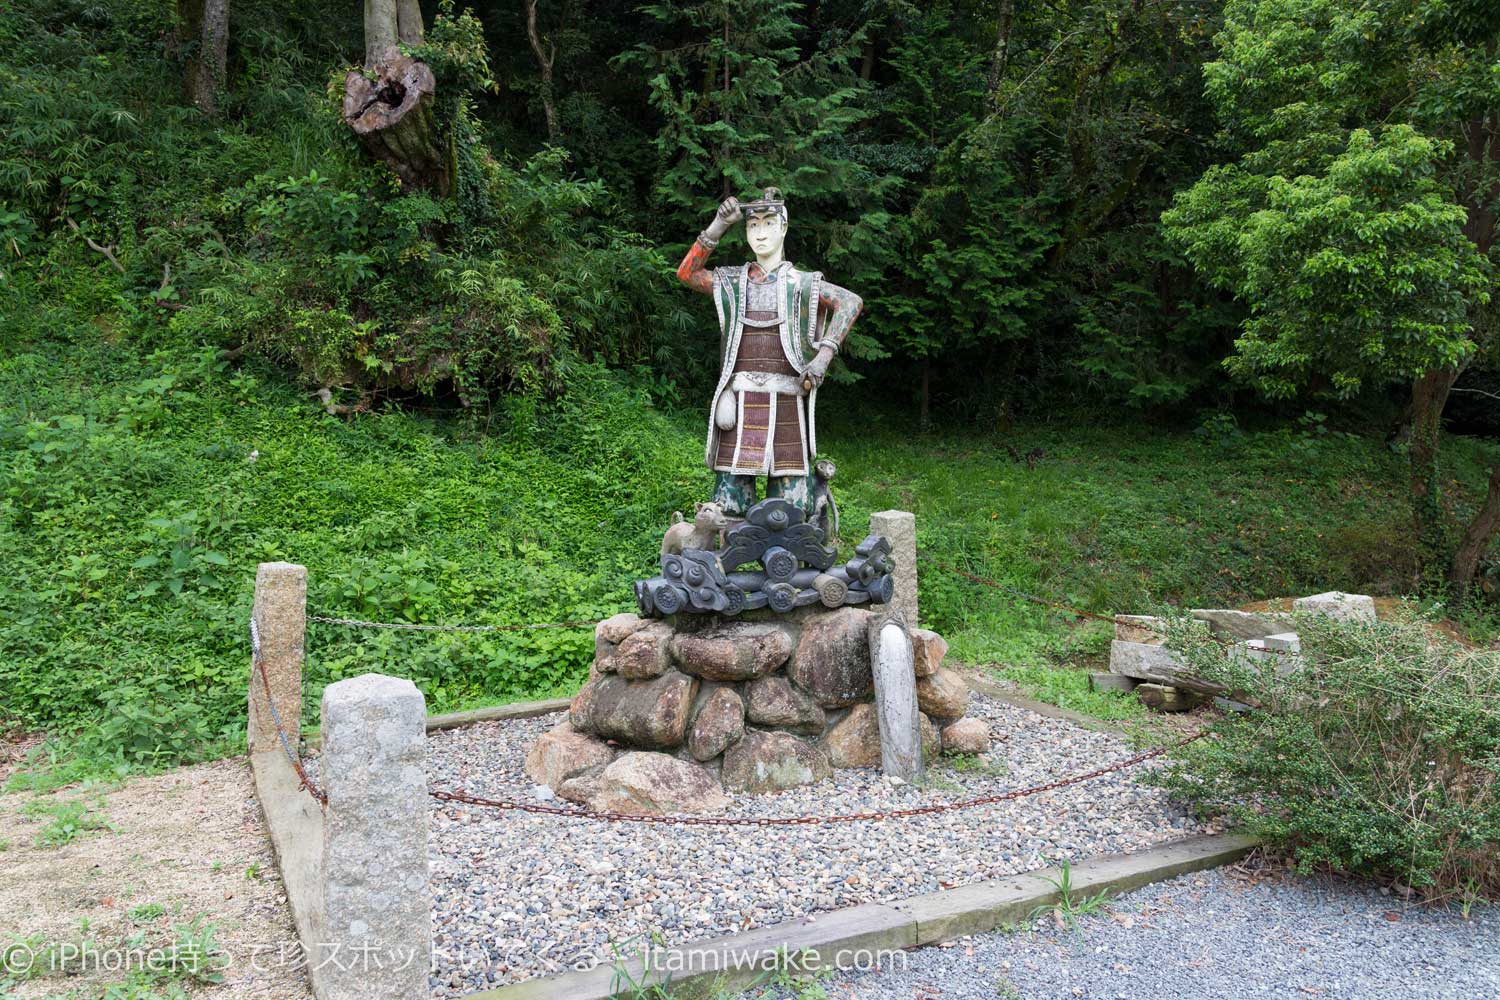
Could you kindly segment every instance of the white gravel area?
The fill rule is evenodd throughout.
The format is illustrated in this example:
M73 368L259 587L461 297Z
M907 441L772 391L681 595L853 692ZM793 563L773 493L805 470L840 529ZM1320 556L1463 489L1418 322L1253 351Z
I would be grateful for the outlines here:
M602 822L435 803L431 843L435 945L434 996L445 998L602 962L649 939L671 946L867 902L882 902L1106 853L1127 851L1213 829L1193 820L1161 791L1138 783L1138 776L1154 762L1056 791L952 813L876 823L774 827L692 827ZM816 815L901 807L1004 791L1086 771L1135 752L1125 739L1034 714L976 693L969 715L988 720L997 739L989 755L965 766L940 762L926 788L889 786L874 769L835 770L832 782L771 795L737 797L728 814L754 816ZM534 740L562 716L481 724L429 736L428 770L431 787L537 801L522 764Z
M818 983L829 1000L995 1000L1006 997L1033 1000L1243 1000L1490 1000L1500 996L1500 907L1475 908L1466 918L1458 908L1410 904L1373 886L1335 877L1294 877L1278 870L1259 874L1232 867L1174 878L1118 898L1102 914L1084 917L1076 930L1060 928L1047 918L1020 932L987 934L899 954L877 973L843 974ZM744 1000L791 1000L790 989L747 991Z

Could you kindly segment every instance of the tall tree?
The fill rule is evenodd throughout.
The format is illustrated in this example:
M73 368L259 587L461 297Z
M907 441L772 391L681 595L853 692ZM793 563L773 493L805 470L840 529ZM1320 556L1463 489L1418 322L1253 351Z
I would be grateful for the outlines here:
M557 143L560 135L554 92L553 69L557 54L556 41L547 43L545 47L537 24L537 0L525 0L527 37L537 63L540 74L540 97L543 107L549 142Z
M193 49L193 56L188 62L187 85L189 99L207 115L217 115L220 93L227 81L227 62L230 7L229 0L189 0L180 5L183 40Z
M1479 0L1229 0L1217 60L1205 66L1205 88L1220 114L1224 141L1241 154L1235 162L1211 169L1162 217L1172 237L1207 279L1243 298L1251 307L1228 367L1272 397L1287 397L1306 388L1346 397L1371 384L1404 380L1410 385L1409 477L1415 532L1428 569L1447 561L1446 580L1459 595L1466 590L1500 510L1500 477L1493 477L1485 504L1456 546L1444 520L1438 463L1442 412L1456 379L1477 355L1494 345L1491 281L1500 185L1500 5Z

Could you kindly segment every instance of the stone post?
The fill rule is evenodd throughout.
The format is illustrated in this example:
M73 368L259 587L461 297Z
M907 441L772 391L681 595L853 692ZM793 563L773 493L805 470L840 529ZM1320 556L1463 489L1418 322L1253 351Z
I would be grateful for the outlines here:
M426 717L424 697L410 681L368 673L327 686L321 704L323 749L319 774L327 799L322 848L323 906L328 954L309 957L315 962L326 959L328 974L319 1000L428 1000L432 941L428 862L429 800L424 766Z
M905 511L889 510L871 514L870 532L886 536L891 545L891 554L895 563L894 580L894 595L889 606L894 610L899 611L908 627L914 629L919 626L918 609L916 528L914 514Z
M910 782L919 781L924 770L912 640L900 613L893 611L870 619L869 646L874 685L883 774Z
M304 653L307 574L304 566L283 562L260 563L257 569L253 614L259 636L261 655L270 689L288 738L294 745L301 733L302 667ZM280 749L274 718L267 705L265 684L259 675L252 658L248 703L247 751L252 754Z

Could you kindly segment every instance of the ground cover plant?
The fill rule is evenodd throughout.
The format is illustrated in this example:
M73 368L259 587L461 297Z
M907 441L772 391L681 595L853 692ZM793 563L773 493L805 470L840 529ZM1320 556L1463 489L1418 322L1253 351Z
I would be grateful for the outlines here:
M1411 613L1403 619L1360 621L1301 614L1294 619L1303 654L1295 661L1232 654L1183 621L1171 628L1172 639L1200 675L1253 697L1264 710L1224 718L1214 725L1214 736L1181 750L1158 780L1206 810L1223 811L1292 856L1302 871L1322 868L1393 878L1436 899L1500 899L1500 653L1465 647Z

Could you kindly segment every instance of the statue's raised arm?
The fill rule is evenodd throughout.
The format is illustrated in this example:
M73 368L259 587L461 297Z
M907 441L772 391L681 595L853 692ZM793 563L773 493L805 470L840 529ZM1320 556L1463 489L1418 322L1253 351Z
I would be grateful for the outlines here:
M720 203L713 219L705 230L698 235L677 270L677 276L682 282L697 291L707 294L712 292L713 274L703 266L729 228L741 219L742 213L738 200L732 196Z

